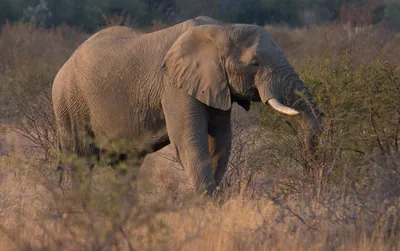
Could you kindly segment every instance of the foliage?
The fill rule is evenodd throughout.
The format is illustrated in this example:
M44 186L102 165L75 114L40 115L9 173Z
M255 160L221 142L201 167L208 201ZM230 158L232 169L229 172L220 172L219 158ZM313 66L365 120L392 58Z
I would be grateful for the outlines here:
M385 19L389 27L393 28L394 29L399 30L400 24L400 18L399 20L400 12L400 5L398 1L396 0L386 0L387 4L386 5L387 7L385 11Z
M389 63L378 59L370 64L353 65L351 55L347 53L337 60L332 60L329 53L320 62L318 66L306 67L300 73L303 80L311 90L318 104L327 115L324 119L324 132L321 137L321 145L319 150L313 157L303 153L300 146L301 136L297 130L298 126L297 119L283 117L273 112L268 108L261 107L261 124L264 129L269 141L265 143L265 154L269 155L273 164L279 166L275 162L287 165L291 168L303 170L310 179L313 189L327 189L328 183L336 187L342 180L343 176L350 175L353 183L363 186L364 191L371 189L376 184L367 184L365 179L371 175L368 165L373 164L379 165L383 170L396 172L395 179L399 178L397 173L399 153L400 105L400 71ZM395 190L400 189L397 182Z
M336 20L342 23L351 22L358 25L367 25L384 21L392 27L396 27L399 21L396 14L400 4L394 0L307 0L222 0L214 1L208 0L202 1L190 0L95 0L3 0L0 3L0 22L2 23L6 20L15 21L22 19L39 23L43 23L48 27L66 24L84 29L91 32L95 31L106 22L105 18L109 16L121 16L128 20L127 24L142 27L147 27L155 21L170 24L200 15L205 15L229 22L256 23L260 25L268 24L283 24L291 26L298 26L320 24Z

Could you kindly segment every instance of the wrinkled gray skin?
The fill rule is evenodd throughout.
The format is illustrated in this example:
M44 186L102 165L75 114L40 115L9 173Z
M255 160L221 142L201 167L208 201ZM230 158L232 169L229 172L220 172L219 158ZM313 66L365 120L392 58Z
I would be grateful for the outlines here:
M65 64L55 78L52 96L61 152L77 154L82 157L99 156L99 150L90 143L87 136L94 137L103 136L114 139L127 139L133 141L138 141L151 134L151 150L135 149L145 154L156 151L171 143L176 150L177 157L189 175L197 191L205 191L211 195L225 174L231 146L231 104L236 102L248 111L251 101L265 103L272 98L279 100L283 104L298 110L303 119L302 126L306 135L305 141L307 149L313 150L316 143L315 136L320 132L321 113L313 101L311 95L290 65L285 55L269 33L263 28L255 25L239 24L224 24L207 17L199 17L159 31L138 36L128 28L114 27L99 32L82 44ZM296 90L305 92L305 100L297 94Z

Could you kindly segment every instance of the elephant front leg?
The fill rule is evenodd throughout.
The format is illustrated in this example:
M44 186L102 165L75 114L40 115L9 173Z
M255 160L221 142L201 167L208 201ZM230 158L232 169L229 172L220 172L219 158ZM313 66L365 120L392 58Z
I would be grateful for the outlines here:
M176 147L178 158L189 176L196 191L201 192L205 192L210 196L214 191L216 186L212 169L212 159L209 151L208 142L208 130L209 112L206 106L180 90L176 88L174 96L169 92L162 104L164 112L168 134L172 145Z
M171 143L176 147L179 160L188 174L193 185L196 191L201 193L205 192L207 195L211 195L215 191L216 186L212 169L212 158L209 151L208 144L208 140L207 125L199 125L202 123L189 123L181 121L180 124L185 126L179 127L182 129L175 129L176 123L180 121L178 119L171 123L167 120L167 125L169 128L169 132Z
M211 119L209 130L208 145L209 143L209 151L211 155L214 174L214 178L217 186L219 186L227 170L231 148L232 141L231 128L231 124L230 111L218 111Z
M216 185L212 169L212 159L207 149L207 152L203 151L196 147L188 147L184 150L184 154L180 157L184 167L188 172L195 189L197 192L204 193L211 197L216 188ZM207 146L205 144L205 149Z

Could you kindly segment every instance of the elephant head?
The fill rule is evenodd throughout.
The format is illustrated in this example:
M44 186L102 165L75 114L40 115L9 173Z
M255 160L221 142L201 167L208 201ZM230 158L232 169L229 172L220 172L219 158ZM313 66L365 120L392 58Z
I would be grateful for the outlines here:
M250 102L261 102L269 105L278 112L288 115L300 115L302 119L302 128L305 133L305 145L308 150L314 150L316 145L316 137L320 132L323 114L318 108L313 100L312 96L290 64L286 56L267 30L259 26L242 24L226 25L204 25L198 26L184 33L177 39L168 52L163 63L163 69L170 83L175 86L183 89L190 95L206 105L223 110L230 110L233 102L238 102L247 112L250 108Z

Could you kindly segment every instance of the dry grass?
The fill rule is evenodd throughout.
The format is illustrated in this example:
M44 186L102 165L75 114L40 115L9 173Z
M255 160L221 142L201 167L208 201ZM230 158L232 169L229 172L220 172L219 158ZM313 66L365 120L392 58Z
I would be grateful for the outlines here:
M123 232L116 231L115 235L109 236L108 230L113 228L113 217L103 215L97 211L85 212L77 214L57 212L53 195L42 183L43 179L34 175L29 166L23 169L21 163L2 163L1 183L1 232L0 236L1 250L129 250L129 245L136 250L397 250L400 246L398 229L399 203L384 203L372 214L366 211L365 205L358 205L353 201L355 197L330 193L323 199L310 196L305 191L300 195L294 195L287 199L278 201L267 195L254 199L238 196L230 199L220 206L212 202L188 202L178 205L171 205L159 212L145 212L152 216L145 219L146 224L138 226L137 222L139 218L129 217L129 221L123 224Z
M352 28L345 25L334 25L331 24L323 26L314 26L314 27L291 30L284 27L270 26L264 27L271 32L297 69L300 70L304 68L304 64L307 60L312 59L322 60L324 54L328 52L337 57L341 57L345 51L349 51L354 56L352 59L354 64L359 66L362 62L371 63L380 57L396 65L400 65L400 48L398 45L400 41L400 34L396 32L377 26L358 27Z
M355 30L340 26L313 27L308 29L290 30L280 27L268 27L295 65L310 82L330 115L329 119L338 130L326 130L326 143L315 160L303 155L298 160L299 147L283 121L255 111L247 115L239 108L234 110L234 144L224 192L219 195L220 202L197 199L189 192L187 179L180 169L169 173L172 168L180 168L166 149L147 158L142 170L157 174L149 182L145 172L139 187L139 197L126 187L133 184L128 180L118 181L110 168L97 168L93 183L93 199L91 205L83 209L72 203L68 178L61 186L57 186L58 176L53 167L53 133L50 105L46 100L55 73L73 51L88 35L67 27L47 30L20 23L4 25L0 34L0 49L3 53L0 60L1 122L6 128L0 138L4 144L16 146L8 149L0 147L0 250L396 250L400 248L400 204L400 163L397 128L396 94L390 95L398 83L398 75L394 74L393 85L377 94L377 99L390 101L378 111L381 116L375 118L375 127L370 128L370 122L361 123L364 105L372 104L374 99L366 99L358 111L348 101L359 92L349 87L344 92L339 85L331 96L317 85L319 79L328 79L331 85L349 82L358 88L362 80L376 82L377 87L387 87L382 69L371 68L378 72L361 79L360 74L345 64L337 74L328 66L320 67L325 61L325 52L329 50L332 62L342 57L344 50L351 51L350 66L357 66L364 61L371 66L378 56L398 66L400 62L399 34L377 27ZM360 143L363 154L345 154L338 150L345 139ZM313 167L313 180L303 169L304 164ZM256 123L261 119L269 120L267 130ZM272 137L270 129L276 132L286 132L284 137ZM339 123L353 120L343 126ZM361 133L360 126L367 134Z

